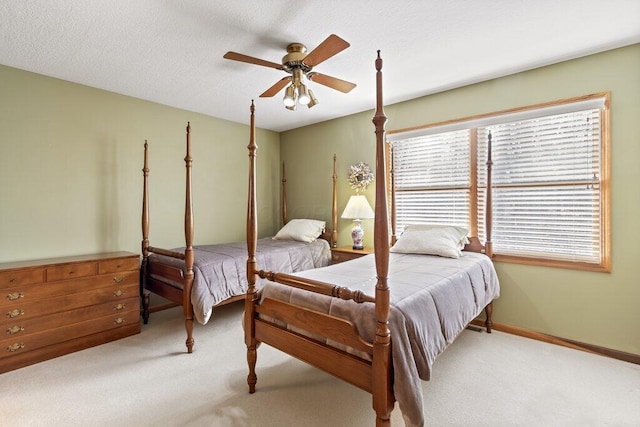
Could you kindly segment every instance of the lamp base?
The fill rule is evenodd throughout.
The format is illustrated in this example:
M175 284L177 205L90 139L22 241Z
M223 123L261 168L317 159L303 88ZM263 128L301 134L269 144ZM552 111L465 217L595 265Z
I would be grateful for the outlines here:
M363 241L364 235L364 231L361 225L361 220L357 219L354 222L354 226L352 230L351 237L352 235L353 244L352 249L357 250L364 250Z

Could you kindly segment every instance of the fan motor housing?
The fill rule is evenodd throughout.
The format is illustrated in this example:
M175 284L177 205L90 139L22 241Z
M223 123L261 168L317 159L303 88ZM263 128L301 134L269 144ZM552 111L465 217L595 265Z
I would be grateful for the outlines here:
M290 43L287 47L287 53L282 59L282 63L286 71L290 71L293 69L297 68L301 69L305 74L313 68L308 66L302 62L307 55L307 50L305 45L301 43Z

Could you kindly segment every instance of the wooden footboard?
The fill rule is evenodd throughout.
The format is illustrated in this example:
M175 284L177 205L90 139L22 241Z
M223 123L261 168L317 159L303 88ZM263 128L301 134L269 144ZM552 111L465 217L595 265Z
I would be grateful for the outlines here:
M258 341L268 344L356 386L368 392L372 390L371 377L373 345L363 340L354 325L350 322L340 318L277 300L266 298L255 309L258 316L255 320L255 336ZM362 358L330 346L312 337L315 335L337 342L366 354L368 358ZM306 331L308 335L287 329L285 325Z

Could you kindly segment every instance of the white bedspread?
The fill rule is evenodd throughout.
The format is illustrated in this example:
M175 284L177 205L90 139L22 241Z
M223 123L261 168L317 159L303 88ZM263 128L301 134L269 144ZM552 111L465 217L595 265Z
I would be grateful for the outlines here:
M247 289L246 266L248 255L246 241L224 244L194 246L194 279L191 296L195 319L202 324L207 324L214 306L231 297L245 294ZM274 240L270 238L258 239L256 258L260 268L287 273L292 273L328 265L331 258L330 248L327 240L319 239L311 243L287 240ZM184 269L184 261L154 254L149 257L149 263L159 262ZM172 286L182 289L182 283L173 282ZM184 252L184 247L173 250L179 252ZM166 282L166 278L151 276Z
M420 380L429 380L433 362L471 321L478 316L487 304L499 296L499 283L493 264L486 255L464 251L462 258L454 259L434 256L391 253L388 280L391 298L390 324L394 373L394 394L408 426L423 426L424 420ZM330 313L351 320L365 340L372 342L375 334L375 315L373 303L361 304L323 296L269 282L264 282L261 291L262 298L270 297L287 301ZM363 291L370 295L375 296L376 275L374 254L351 261L295 274L295 275ZM329 344L343 348L335 343Z

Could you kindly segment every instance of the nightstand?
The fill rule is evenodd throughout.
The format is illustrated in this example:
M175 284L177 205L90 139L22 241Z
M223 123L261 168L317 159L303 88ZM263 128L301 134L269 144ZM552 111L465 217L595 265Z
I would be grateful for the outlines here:
M343 247L331 248L332 256L331 264L335 264L351 260L370 254L374 253L373 248L366 248L359 250L354 249L350 246Z

